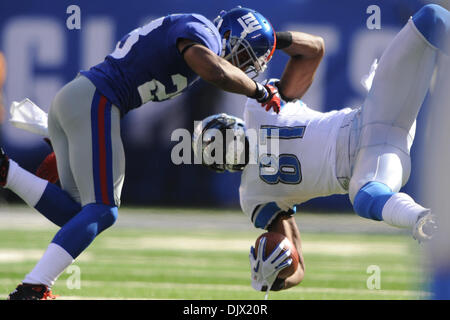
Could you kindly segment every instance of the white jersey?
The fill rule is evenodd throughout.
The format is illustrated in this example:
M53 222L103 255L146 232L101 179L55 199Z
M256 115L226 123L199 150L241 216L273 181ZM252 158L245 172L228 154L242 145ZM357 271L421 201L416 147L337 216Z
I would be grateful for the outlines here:
M302 102L298 100L284 105L279 114L268 112L253 100L249 99L245 107L244 118L247 132L257 132L257 143L250 141L250 161L243 171L239 190L241 207L253 222L256 227L265 229L279 212L294 210L294 206L313 198L335 194L343 194L348 192L339 182L336 176L336 143L339 129L344 118L350 113L357 111L349 108L323 113L310 109ZM278 150L269 147L271 143L278 146Z

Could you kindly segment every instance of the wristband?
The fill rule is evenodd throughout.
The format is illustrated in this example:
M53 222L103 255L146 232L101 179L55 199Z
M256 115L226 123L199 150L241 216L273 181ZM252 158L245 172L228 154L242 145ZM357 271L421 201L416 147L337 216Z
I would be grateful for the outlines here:
M283 49L289 47L292 43L292 36L291 32L276 32L276 49Z
M267 98L269 94L266 88L261 84L255 81L254 82L256 86L256 91L254 95L250 98L256 99L259 102L265 101Z

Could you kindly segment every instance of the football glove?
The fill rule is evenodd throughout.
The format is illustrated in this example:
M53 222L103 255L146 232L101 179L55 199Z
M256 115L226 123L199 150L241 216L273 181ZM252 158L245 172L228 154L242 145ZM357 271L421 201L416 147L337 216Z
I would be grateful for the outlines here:
M268 257L265 256L266 237L261 237L259 244L257 253L253 245L250 249L249 257L251 269L251 284L254 289L258 291L267 291L271 289L280 271L292 264L292 259L289 257L291 253L289 248L283 252L285 244L283 241L272 251Z
M279 113L281 106L281 100L276 87L270 84L263 85L255 81L257 88L257 92L254 98L264 107L267 112L272 108L274 112Z
M282 93L279 87L280 81L279 79L275 78L270 78L272 79L268 79L263 82L264 85L269 85L274 86L277 90L277 95L280 97L281 101L281 107L283 107L283 105L289 102L294 102L299 99L295 98L288 98L282 94Z

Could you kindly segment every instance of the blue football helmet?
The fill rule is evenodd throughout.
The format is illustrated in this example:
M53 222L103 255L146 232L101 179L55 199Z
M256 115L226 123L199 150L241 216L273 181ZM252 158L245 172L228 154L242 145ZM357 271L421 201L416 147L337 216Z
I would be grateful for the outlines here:
M192 144L194 155L197 159L201 158L203 165L217 172L223 172L227 170L231 172L242 171L248 162L249 146L249 142L245 131L245 124L242 119L223 113L210 116L206 118L195 127L192 140Z
M238 6L228 11L222 10L218 17L213 21L218 30L222 38L223 43L221 56L229 61L235 66L239 68L248 74L253 78L265 70L274 52L276 44L276 37L275 32L269 21L259 13L254 10Z

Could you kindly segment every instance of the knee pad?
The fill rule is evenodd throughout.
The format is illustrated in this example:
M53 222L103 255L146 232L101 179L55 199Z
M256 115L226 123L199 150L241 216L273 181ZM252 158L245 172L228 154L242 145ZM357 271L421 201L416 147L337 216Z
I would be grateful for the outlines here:
M91 208L92 212L95 216L93 220L98 223L98 233L100 233L106 229L110 227L116 222L118 215L118 208L114 206L114 207L106 205L100 204L91 204L86 206L87 207L92 206Z
M421 8L412 18L414 23L416 27L419 31L426 39L433 46L442 50L447 54L449 54L449 47L445 48L445 43L446 39L450 36L450 12L444 8L438 5L434 4L429 4Z
M357 193L354 200L353 206L356 213L360 216L365 218L374 220L379 221L383 221L382 215L382 211L384 206L387 201L394 193L389 187L381 183L377 182L369 182L360 189Z

